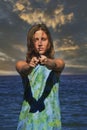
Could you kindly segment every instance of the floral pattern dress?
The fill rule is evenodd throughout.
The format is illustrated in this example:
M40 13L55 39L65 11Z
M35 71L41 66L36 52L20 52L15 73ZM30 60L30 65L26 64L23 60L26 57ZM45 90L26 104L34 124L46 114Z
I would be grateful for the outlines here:
M60 112L59 95L59 79L57 75L54 71L50 70L46 67L41 65L37 65L33 70L28 76L28 77L23 78L23 82L25 90L24 93L24 100L22 106L21 112L20 113L19 120L17 128L17 130L61 130L61 119Z

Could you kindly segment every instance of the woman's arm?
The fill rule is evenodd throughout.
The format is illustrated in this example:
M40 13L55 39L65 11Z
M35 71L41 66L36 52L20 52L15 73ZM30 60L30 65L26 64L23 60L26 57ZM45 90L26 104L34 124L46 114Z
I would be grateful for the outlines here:
M48 69L55 70L53 71L57 72L57 73L59 76L64 68L65 64L63 60L61 59L52 59L45 57L47 56L41 55L41 58L37 59L36 57L33 57L30 62L30 63L25 62L27 61L18 61L16 64L16 69L21 76L28 76L26 75L30 74L34 67L36 67L36 66L39 62L43 65L45 65Z
M18 61L16 64L16 69L18 73L22 76L26 76L31 73L31 72L36 65L38 64L39 60L38 61L37 57L33 57L29 63L28 63L25 61Z
M61 73L63 71L65 64L63 60L61 59L47 59L46 65L48 68L53 70L57 72L57 73Z
M33 68L31 67L30 66L26 61L18 61L16 64L16 69L18 73L22 76L26 76L31 72Z
M65 64L63 60L61 59L55 58L57 59L52 59L45 57L47 56L41 55L41 58L39 58L41 64L45 65L48 69L54 70L56 72L60 75L64 68Z

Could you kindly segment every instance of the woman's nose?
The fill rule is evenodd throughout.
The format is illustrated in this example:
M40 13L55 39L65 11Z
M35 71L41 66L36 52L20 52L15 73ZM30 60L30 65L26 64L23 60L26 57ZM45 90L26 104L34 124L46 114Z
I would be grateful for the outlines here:
M39 41L38 45L42 45L42 42L40 38Z

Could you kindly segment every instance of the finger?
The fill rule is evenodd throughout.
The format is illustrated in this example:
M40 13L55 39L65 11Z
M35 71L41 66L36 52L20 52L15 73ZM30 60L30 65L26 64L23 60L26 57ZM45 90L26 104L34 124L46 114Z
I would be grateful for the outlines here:
M29 67L33 67L33 68L37 65L33 63L28 64L31 66Z
M40 60L36 58L38 57L34 57L33 60L33 62L37 64L39 61Z
M46 56L45 58L41 59L40 60L41 65L42 64L46 64L47 60Z

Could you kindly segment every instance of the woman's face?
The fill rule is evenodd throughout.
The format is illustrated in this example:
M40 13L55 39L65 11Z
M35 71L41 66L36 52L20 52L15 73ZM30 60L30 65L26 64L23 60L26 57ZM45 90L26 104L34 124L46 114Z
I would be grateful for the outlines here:
M34 37L33 44L34 42L34 47L36 52L40 52L38 53L42 55L45 54L49 47L50 46L47 34L42 30L39 30L35 32Z

